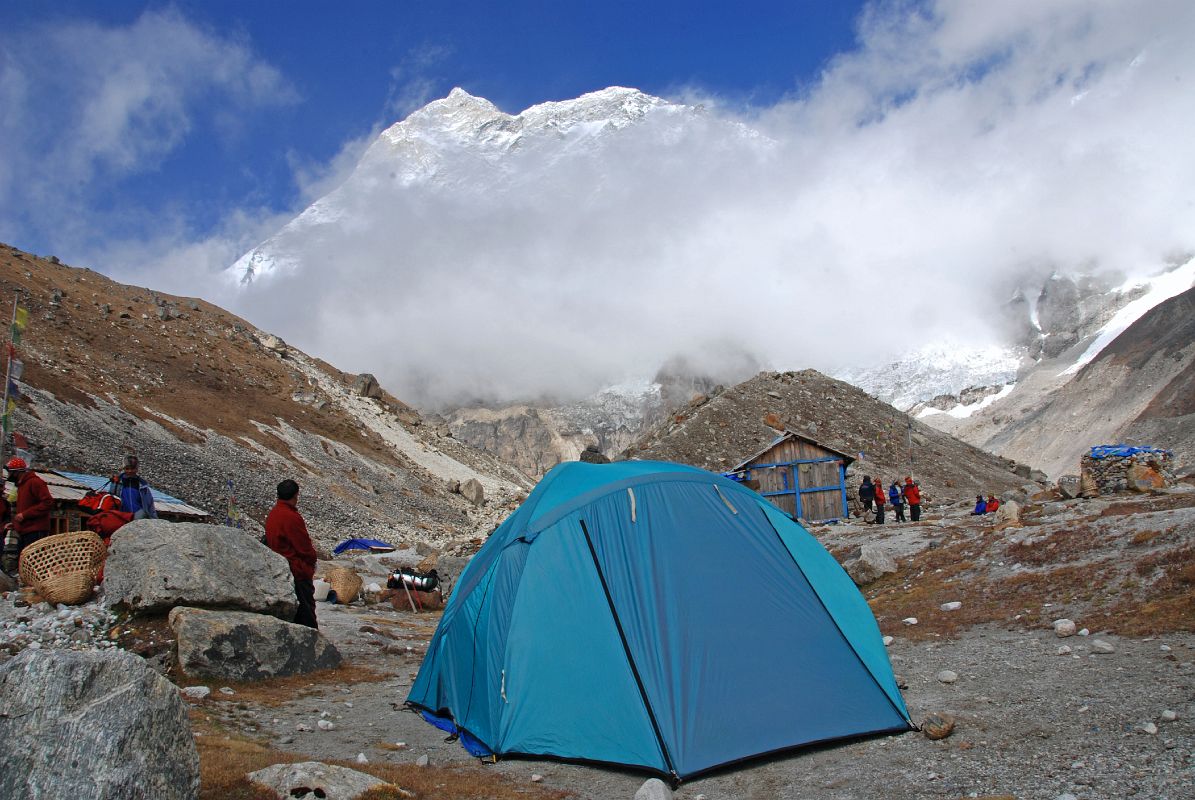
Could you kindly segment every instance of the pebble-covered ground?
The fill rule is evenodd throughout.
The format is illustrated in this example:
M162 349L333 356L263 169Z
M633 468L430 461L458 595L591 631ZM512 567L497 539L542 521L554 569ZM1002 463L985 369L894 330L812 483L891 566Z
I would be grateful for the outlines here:
M917 625L881 621L891 639L888 651L913 721L920 723L928 714L949 714L957 723L951 736L934 742L917 732L798 751L697 778L680 786L677 798L825 798L829 799L1013 797L1022 800L1195 797L1195 633L1188 631L1131 637L1116 632L1128 619L1098 626L1083 617L1094 602L1045 604L1029 618L1013 606L989 622L941 635L926 621L937 614L963 615L979 598L965 580L949 584L949 596L935 597ZM630 798L645 780L642 774L538 760L504 760L491 767L482 764L402 705L436 625L439 613L397 610L387 603L340 605L319 604L321 630L342 652L357 678L346 681L333 672L290 681L288 690L179 680L197 718L226 732L317 759L445 765L496 771L519 783L574 792L578 798ZM1147 505L1130 513L1112 504L1089 508L1058 503L1031 526L1000 531L978 527L973 534L1001 553L1039 553L1025 546L1082 531L1086 549L1068 551L1069 565L1090 558L1149 558L1166 547L1181 555L1194 534L1190 508ZM129 630L97 601L79 607L27 606L12 592L0 595L0 662L24 648L104 648L153 643L154 631L113 638L110 629ZM988 525L982 520L947 520L861 533L844 526L819 535L843 549L859 535L884 543L906 565L943 550L951 525ZM1020 575L1017 563L995 556L972 567L987 578ZM1190 562L1165 561L1162 570L1182 575ZM1162 578L1137 571L1138 592ZM1074 628L1046 621L1065 614L1075 620ZM367 586L386 571L378 557L377 575L364 575ZM1048 584L1060 596L1073 586ZM353 560L362 570L371 566L369 558Z

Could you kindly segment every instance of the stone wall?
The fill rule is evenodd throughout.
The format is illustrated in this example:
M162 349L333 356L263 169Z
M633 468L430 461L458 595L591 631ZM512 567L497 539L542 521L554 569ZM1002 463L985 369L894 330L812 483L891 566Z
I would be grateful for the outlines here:
M1096 458L1089 454L1082 457L1081 462L1082 475L1086 484L1088 478L1093 481L1101 495L1128 491L1148 492L1153 489L1162 489L1174 484L1175 480L1173 455L1168 451L1154 450L1124 456L1112 455Z

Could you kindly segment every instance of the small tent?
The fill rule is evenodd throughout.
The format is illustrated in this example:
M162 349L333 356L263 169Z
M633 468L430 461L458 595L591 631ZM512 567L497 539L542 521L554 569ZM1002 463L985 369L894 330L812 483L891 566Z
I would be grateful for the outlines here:
M632 461L608 464L564 463L548 473L526 500L490 537L458 580L407 701L483 753L545 756L640 767L676 780L744 759L807 744L912 728L872 613L848 576L808 532L761 496L727 479L696 468L662 462Z

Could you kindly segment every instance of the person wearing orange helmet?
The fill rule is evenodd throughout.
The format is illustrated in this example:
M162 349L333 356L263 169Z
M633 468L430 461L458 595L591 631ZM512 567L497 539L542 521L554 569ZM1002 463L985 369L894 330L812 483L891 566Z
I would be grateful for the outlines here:
M46 483L27 464L22 458L14 457L9 460L6 465L8 477L17 487L17 497L13 508L12 527L19 536L18 554L31 544L50 535L50 517L53 504L53 499Z

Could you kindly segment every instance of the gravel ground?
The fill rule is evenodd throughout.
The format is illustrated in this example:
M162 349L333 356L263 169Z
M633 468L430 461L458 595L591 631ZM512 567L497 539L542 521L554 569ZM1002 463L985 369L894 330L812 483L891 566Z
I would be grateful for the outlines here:
M1194 797L1195 635L1179 634L1152 639L1132 639L1100 634L1059 640L1052 631L1012 632L986 627L972 630L955 640L924 643L895 638L889 652L915 722L931 712L948 712L958 720L953 736L934 742L918 733L860 741L755 762L684 783L676 793L677 798L953 798L1009 795L1024 800L1136 797L1163 798ZM372 761L414 762L425 753L432 764L477 764L477 769L494 769L521 783L541 774L544 787L571 790L580 798L631 798L646 777L641 774L537 760L510 759L485 767L401 705L436 621L436 615L393 612L388 606L348 607L320 605L321 628L351 661L393 676L389 680L346 687L313 685L302 699L265 709L218 692L201 703L232 726L270 739L276 747L322 758L355 758L362 752ZM935 676L947 668L959 674L957 682L943 685ZM1092 653L1096 638L1113 644L1114 653ZM317 724L322 717L336 726L325 732ZM406 748L391 752L380 745L401 743ZM1064 644L1073 652L1058 655Z

